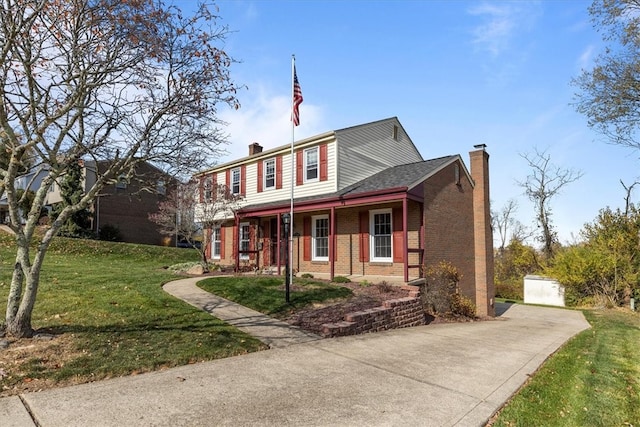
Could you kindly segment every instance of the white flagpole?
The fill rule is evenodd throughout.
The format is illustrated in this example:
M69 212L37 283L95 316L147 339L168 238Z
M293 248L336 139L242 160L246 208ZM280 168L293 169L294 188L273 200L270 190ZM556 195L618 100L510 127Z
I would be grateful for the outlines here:
M290 220L289 237L288 235L289 243L288 248L289 252L288 257L290 278L289 283L293 286L293 239L294 217L294 178L295 172L294 159L295 161L294 152L295 130L295 124L292 116L291 125L291 174L290 205ZM291 82L291 91L292 89L291 98L291 112L293 115L294 103L294 89L295 55L292 55Z

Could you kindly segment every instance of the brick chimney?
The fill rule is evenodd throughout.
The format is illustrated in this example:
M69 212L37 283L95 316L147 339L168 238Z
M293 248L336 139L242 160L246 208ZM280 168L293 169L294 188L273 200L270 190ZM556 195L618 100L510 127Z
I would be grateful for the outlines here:
M258 143L257 142L253 142L253 143L249 145L249 156L260 153L263 151L263 147Z
M495 297L494 276L493 239L490 214L489 195L489 155L485 150L486 144L474 145L475 150L469 153L470 157L471 175L475 185L473 192L474 240L476 305L478 316L495 316L495 310L494 301Z

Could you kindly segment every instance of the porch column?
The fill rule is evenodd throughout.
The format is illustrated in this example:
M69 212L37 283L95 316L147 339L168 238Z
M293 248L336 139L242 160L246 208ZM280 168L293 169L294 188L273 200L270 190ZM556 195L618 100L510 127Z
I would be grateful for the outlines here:
M282 220L281 215L279 212L277 215L277 228L276 226L277 232L277 258L277 270L279 276L281 272L281 248L282 232L281 228Z
M403 226L402 237L403 245L404 267L404 281L405 283L409 281L409 273L408 238L408 200L405 194L402 203L402 216Z
M234 233L232 243L233 241L233 248L235 248L234 259L235 257L235 271L238 272L240 271L240 262L239 231L240 233L239 226L239 216L236 215L234 218L234 223L235 225L233 229Z
M329 247L329 251L330 273L330 280L333 280L335 275L335 245L337 241L335 234L336 229L335 224L335 207L331 207L330 213L329 226L329 241L328 239Z

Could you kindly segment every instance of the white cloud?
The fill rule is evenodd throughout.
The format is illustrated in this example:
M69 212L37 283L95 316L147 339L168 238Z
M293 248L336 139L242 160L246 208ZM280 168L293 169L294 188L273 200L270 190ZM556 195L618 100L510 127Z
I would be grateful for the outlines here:
M291 111L291 104L290 95L278 94L263 86L253 84L258 89L250 92L245 96L240 95L242 106L239 110L227 110L220 113L219 118L228 123L225 132L229 134L229 145L225 147L229 154L219 160L225 162L249 155L248 154L248 146L254 142L259 143L266 150L291 143L292 135L292 127L290 119ZM329 130L322 125L322 112L320 108L305 101L301 104L300 109L301 124L295 128L295 141Z
M513 3L499 3L493 4L485 2L468 9L468 13L481 18L482 23L473 29L473 43L477 45L480 49L488 51L492 56L497 57L505 51L510 48L512 40L518 32L530 28L537 15L537 11L534 7L536 3L525 2Z
M595 47L594 45L590 45L586 47L586 48L581 54L579 57L578 61L578 65L581 70L584 69L590 68L591 64L592 64L595 51Z

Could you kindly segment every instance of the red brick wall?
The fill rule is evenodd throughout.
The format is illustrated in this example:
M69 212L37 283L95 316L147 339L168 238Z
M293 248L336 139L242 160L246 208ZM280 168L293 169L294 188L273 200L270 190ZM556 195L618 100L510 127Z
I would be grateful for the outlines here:
M424 185L425 262L425 266L434 266L443 261L449 262L455 266L461 274L460 289L463 294L475 301L474 221L473 212L473 193L472 186L460 164L460 185L455 183L455 164L451 164L429 179Z
M350 275L361 275L404 276L404 263L376 263L368 261L360 262L359 219L360 212L367 212L371 209L401 209L403 205L399 202L372 206L336 209L336 260L334 266L334 274L339 276ZM300 233L300 238L294 237L294 268L300 272L309 272L330 273L330 263L326 261L305 261L303 255L304 218L316 215L330 214L330 211L317 211L296 214L294 221L294 233ZM420 212L420 204L409 200L408 207L408 234L409 248L419 248ZM409 264L419 264L419 254L412 252L409 256ZM418 273L417 268L410 272L410 276L417 277Z
M366 310L346 314L343 321L336 323L327 324L323 325L322 335L326 337L332 337L352 335L374 332L379 332L385 330L425 325L425 314L419 295L416 291L415 296L383 301L382 306Z
M471 173L476 185L474 191L474 218L475 240L476 274L476 298L477 314L481 316L495 316L494 301L495 294L494 283L493 240L490 215L489 182L488 153L482 149L470 152L471 168Z
M165 196L147 191L140 191L144 186L154 188L159 178L165 181L167 194L171 189L170 180L158 170L146 164L140 164L136 170L136 176L146 184L140 183L135 177L127 184L126 188L120 189L113 185L106 186L101 192L101 196L95 203L95 210L99 227L107 225L116 226L120 231L124 242L157 245L165 243L166 237L159 232L159 226L148 219L148 214L158 212L158 202L164 200Z

